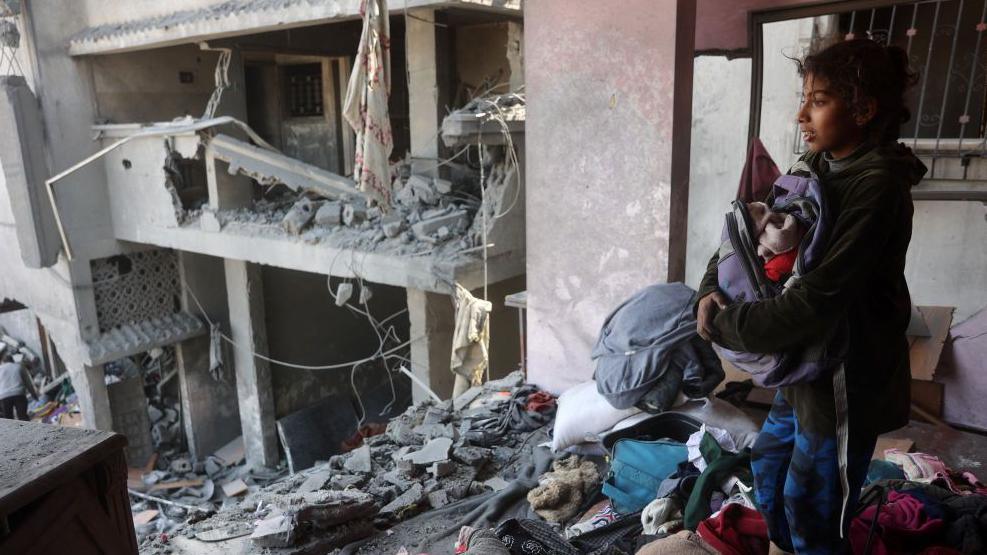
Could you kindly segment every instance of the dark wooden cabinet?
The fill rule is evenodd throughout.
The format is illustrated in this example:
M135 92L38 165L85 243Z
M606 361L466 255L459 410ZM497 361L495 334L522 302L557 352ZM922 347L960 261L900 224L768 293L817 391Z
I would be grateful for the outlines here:
M0 555L59 554L85 555L90 554L137 554L137 547L126 483L127 467L124 451L127 443L125 437L114 433L0 419Z

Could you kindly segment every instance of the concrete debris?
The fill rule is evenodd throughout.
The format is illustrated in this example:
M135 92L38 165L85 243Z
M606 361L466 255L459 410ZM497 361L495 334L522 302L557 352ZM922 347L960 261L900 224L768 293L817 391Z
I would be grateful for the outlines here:
M332 476L332 471L327 469L325 470L319 470L310 474L298 489L297 493L305 493L315 491L322 489Z
M342 217L343 207L343 203L335 201L323 203L316 213L314 223L321 226L335 226L340 225L343 221Z
M386 238L394 238L401 234L402 231L404 231L406 223L405 218L402 214L396 213L392 213L383 217L381 221L382 230Z
M282 222L282 226L287 233L294 235L300 235L304 229L315 217L322 203L312 201L303 195L292 207L285 216Z
M343 206L342 221L346 226L353 227L357 226L368 220L368 209L365 204L355 203L349 203Z
M432 508L439 508L449 504L451 502L447 490L440 489L432 492L427 495L429 503Z
M412 516L421 510L443 507L470 496L504 488L516 477L537 444L549 439L545 430L535 430L537 437L527 434L501 433L485 446L469 443L468 436L486 419L500 420L509 404L498 400L511 394L512 385L522 382L519 375L487 384L469 394L484 416L465 419L465 410L456 410L452 401L438 404L429 401L412 406L389 422L384 433L364 438L362 445L338 455L323 454L312 469L292 475L277 473L266 475L240 467L224 466L220 457L211 457L192 467L214 472L200 487L161 491L202 507L219 508L215 514L203 513L191 518L181 511L166 519L162 514L142 527L145 544L162 532L200 543L250 534L249 544L256 549L289 549L293 552L326 553ZM166 483L177 478L170 473L171 460L144 474L146 479ZM148 504L134 504L134 514L158 507ZM227 491L235 482L242 482L245 491ZM441 431L455 437L428 437ZM222 486L210 490L212 479Z
M437 479L450 475L456 470L456 466L451 460L446 460L442 461L438 461L431 464L429 471L432 476Z
M260 547L276 548L289 547L295 544L297 539L296 528L293 518L289 516L282 515L278 515L263 520L259 522L250 537L250 540L256 545Z
M364 445L351 452L351 456L344 462L344 469L350 472L357 473L362 473L369 474L373 470L370 447L368 445Z
M446 228L446 235L450 234L452 229L461 233L468 224L467 213L465 210L459 210L446 215L424 220L413 225L412 230L418 238L428 237L438 233L441 228Z
M425 497L425 492L423 486L416 483L411 488L380 509L381 514L388 515L408 510L417 506Z
M453 443L452 439L448 438L437 438L430 441L420 450L406 455L405 459L417 465L426 466L432 463L447 460L449 457L449 453Z
M331 487L336 490L346 490L348 489L362 486L366 481L366 477L361 475L337 475L332 478Z
M183 458L177 458L171 461L170 467L172 472L178 474L183 474L192 471L192 464L188 458L181 457Z

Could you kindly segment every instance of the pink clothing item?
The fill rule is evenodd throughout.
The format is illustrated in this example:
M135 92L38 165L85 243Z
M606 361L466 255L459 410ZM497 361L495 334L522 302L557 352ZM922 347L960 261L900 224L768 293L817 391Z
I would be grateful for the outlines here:
M925 514L923 503L906 493L890 490L887 502L882 506L877 518L877 524L871 544L870 554L875 555L891 555L899 553L913 553L924 544L934 541L945 525L943 520L930 518ZM864 553L871 526L877 512L877 506L869 506L856 518L852 521L850 529L850 540L854 553Z
M754 233L758 242L757 253L763 260L768 261L775 256L797 248L803 234L797 219L790 214L772 211L768 205L762 202L751 202L747 206L754 228Z

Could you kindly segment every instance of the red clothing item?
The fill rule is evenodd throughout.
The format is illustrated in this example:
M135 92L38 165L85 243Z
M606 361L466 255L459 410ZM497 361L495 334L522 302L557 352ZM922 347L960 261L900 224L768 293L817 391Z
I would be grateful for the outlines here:
M782 277L792 272L797 256L797 249L793 249L777 255L773 257L764 264L764 270L767 278L775 282L779 281Z
M766 555L769 550L769 543L766 523L760 513L754 510L738 504L729 504L713 517L708 518L699 524L697 531L700 537L724 555Z

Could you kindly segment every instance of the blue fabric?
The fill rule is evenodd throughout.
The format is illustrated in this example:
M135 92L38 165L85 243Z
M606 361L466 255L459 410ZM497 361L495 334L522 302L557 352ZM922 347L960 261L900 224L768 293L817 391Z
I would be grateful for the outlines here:
M681 462L689 460L686 444L667 440L643 441L626 438L617 441L613 446L611 467L602 489L603 494L611 499L613 508L618 514L626 514L640 511L649 503L655 499L661 482L675 472Z
M906 477L902 467L888 461L882 460L874 460L870 463L865 482L865 486L880 480L904 480Z
M696 319L691 310L697 292L682 283L664 283L645 287L626 300L607 317L591 354L596 363L594 378L599 392L614 408L623 409L635 406L642 397L657 386L662 388L652 399L654 406L648 411L659 412L666 411L680 389L689 398L704 397L720 383L725 375L721 363L709 343L698 337Z
M802 555L842 553L846 549L840 536L842 493L838 464L836 435L813 434L800 425L793 409L779 392L752 450L752 469L754 476L756 501L767 523L770 540L782 549ZM855 437L851 427L851 439L848 452L848 476L850 487L847 516L843 528L845 536L867 472L877 437Z

